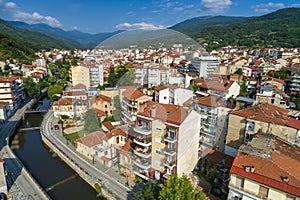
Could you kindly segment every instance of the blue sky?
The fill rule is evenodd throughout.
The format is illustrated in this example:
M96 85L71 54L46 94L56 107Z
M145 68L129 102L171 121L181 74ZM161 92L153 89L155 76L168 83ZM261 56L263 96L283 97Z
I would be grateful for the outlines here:
M206 0L186 0L182 1L178 0L121 0L64 0L0 0L0 18L7 20L16 20L26 22L31 24L36 23L45 23L54 27L59 27L68 30L76 29L84 32L93 33L113 31L117 30L146 29L154 29L167 27L187 19L199 16L208 15L250 16L262 15L282 8L291 7L300 7L300 0Z

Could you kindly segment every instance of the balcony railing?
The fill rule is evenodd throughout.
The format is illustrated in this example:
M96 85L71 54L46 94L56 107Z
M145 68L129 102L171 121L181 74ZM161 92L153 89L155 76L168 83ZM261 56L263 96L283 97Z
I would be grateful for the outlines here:
M138 156L145 159L149 159L151 156L151 149L146 149L142 150L136 149L132 152L134 152L134 155Z
M167 142L172 143L176 142L176 137L174 136L170 136L169 134L165 134L164 137L164 141Z
M168 155L174 156L176 153L176 152L175 148L171 148L165 147L163 150L164 153Z
M141 125L143 126L137 125L135 125L133 129L134 131L140 134L145 135L150 135L151 133L150 127L149 126Z
M175 161L173 160L169 160L166 158L162 159L162 161L163 165L169 168L171 168L175 167Z
M216 126L217 122L216 120L212 120L204 119L206 120L202 120L202 123L209 126Z
M138 159L137 159L133 161L134 165L141 169L149 171L147 170L150 170L151 164L149 161L145 161Z
M216 135L216 131L203 128L201 128L200 131L201 135L202 134L208 135L214 137Z
M135 143L141 146L146 147L150 147L151 145L151 140L144 138L140 138L136 137L135 139L134 137L134 143Z

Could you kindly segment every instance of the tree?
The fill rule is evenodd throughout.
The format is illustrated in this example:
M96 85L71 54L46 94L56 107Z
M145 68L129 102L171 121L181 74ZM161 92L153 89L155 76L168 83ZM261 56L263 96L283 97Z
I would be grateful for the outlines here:
M113 98L114 108L113 113L113 117L115 121L120 121L122 116L121 112L121 108L120 99L119 95L117 95Z
M40 91L40 88L38 84L34 82L32 78L30 77L26 77L24 80L24 87L28 95L33 97L39 95Z
M248 93L247 92L247 87L245 79L240 85L240 92L239 96L247 97Z
M160 188L158 185L154 183L148 182L144 188L134 195L133 200L157 200L159 198L159 194Z
M101 130L99 121L96 115L95 110L91 109L89 109L86 114L85 118L84 131L87 133L89 133Z
M57 100L58 96L57 98L57 94L61 94L63 91L63 87L61 85L55 84L56 85L49 86L48 91L48 97L52 100Z
M177 174L171 174L173 175L169 176L168 181L164 184L163 184L159 193L159 199L162 200L172 200L176 199L189 200L204 200L206 196L202 192L198 192L200 193L194 191L193 186L189 179L184 175L180 178L178 178Z

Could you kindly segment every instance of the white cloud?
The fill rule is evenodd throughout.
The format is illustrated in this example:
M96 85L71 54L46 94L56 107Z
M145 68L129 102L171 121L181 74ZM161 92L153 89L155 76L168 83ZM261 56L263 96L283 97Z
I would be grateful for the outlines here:
M130 24L132 23L125 23L127 22L116 25L116 28L120 30L152 30L163 29L164 27L162 25L156 26L150 23L140 22L141 23L136 23Z
M223 12L232 5L232 1L230 0L201 0L201 4L204 8L208 9L208 11L216 13L221 13Z
M6 8L13 9L11 8L16 8L16 4L13 2L8 2L4 4Z
M300 7L300 3L295 3L297 4L291 4L290 7Z
M9 15L15 20L22 21L30 24L43 23L47 24L53 27L61 27L62 25L57 19L51 16L46 16L39 14L41 13L35 12L31 13L22 11L22 9L17 6L16 3L12 2L5 2L2 0L0 0L0 8L1 12L4 12Z
M276 3L270 2L266 4L259 4L252 7L252 8L255 12L264 13L272 12L273 11L284 8L286 6L282 3Z

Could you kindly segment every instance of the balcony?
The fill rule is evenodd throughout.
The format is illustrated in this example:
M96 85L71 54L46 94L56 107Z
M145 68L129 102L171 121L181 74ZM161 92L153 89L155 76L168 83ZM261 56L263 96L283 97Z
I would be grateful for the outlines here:
M146 135L146 136L151 134L151 131L149 126L143 125L135 125L133 129L134 131L140 134L145 135Z
M217 124L216 120L208 119L204 119L200 122L202 122L202 124L209 126L215 127Z
M171 148L165 147L163 150L164 153L168 155L173 156L177 153L176 152L175 148Z
M151 149L143 149L137 148L132 152L134 152L134 156L135 155L142 158L147 159L149 159L151 156Z
M136 137L135 139L134 137L134 141L133 139L134 143L135 143L141 146L146 147L150 147L151 145L151 139L142 138Z
M164 136L164 140L165 142L174 143L176 142L176 137L174 136L168 135L170 134L165 134Z
M171 169L175 167L175 161L173 160L169 160L166 158L165 157L162 161L163 165L166 167L171 168Z
M150 162L148 161L143 160L139 159L136 159L133 161L134 165L143 170L149 171L151 166Z
M200 129L200 133L201 135L205 134L203 135L208 135L212 137L215 137L216 132L217 131L208 129L202 128Z
M202 136L201 138L200 136L200 141L201 143L206 145L210 147L214 147L214 140L210 139L207 138Z

